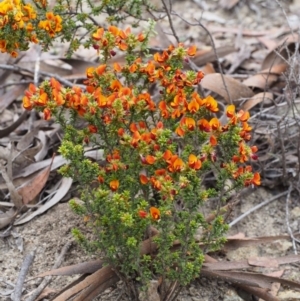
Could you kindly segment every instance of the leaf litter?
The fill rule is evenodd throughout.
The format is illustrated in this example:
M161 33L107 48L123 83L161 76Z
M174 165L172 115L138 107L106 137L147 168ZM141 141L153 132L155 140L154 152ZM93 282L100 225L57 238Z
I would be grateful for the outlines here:
M185 24L178 18L174 18L175 26L182 38L189 43L196 43L200 50L193 61L200 68L205 68L209 71L202 84L205 93L213 92L220 105L232 102L239 107L250 111L255 143L258 147L260 160L253 163L253 168L261 172L265 194L269 199L272 189L275 194L285 190L288 185L293 185L292 204L295 208L300 206L297 202L299 170L299 123L298 109L299 69L298 38L287 25L283 13L279 7L272 11L273 19L268 18L273 1L265 1L269 7L264 7L262 1L255 1L250 5L245 1L234 1L222 0L219 7L219 1L210 1L205 3L206 14L202 21L214 38L216 50L211 44L209 37L198 28ZM0 111L1 117L7 109L19 117L0 123L0 155L2 175L0 186L3 196L0 200L0 224L2 238L16 231L24 234L25 250L31 237L39 251L37 257L45 261L42 255L46 249L49 255L47 261L51 262L56 249L70 239L71 226L78 226L76 220L65 203L59 204L72 188L72 180L57 177L56 169L67 162L59 155L51 159L58 146L61 133L51 122L41 127L31 127L35 120L22 110L20 101L25 85L17 85L21 80L28 81L33 80L34 58L27 52L20 61L1 57L2 85L0 92ZM293 271L293 264L299 260L287 234L284 210L276 201L247 216L229 231L232 235L241 230L249 235L253 231L256 237L229 238L221 255L216 254L206 259L200 279L190 287L197 287L207 277L232 283L240 296L246 293L268 300L279 300L276 296L278 289L273 289L274 283L281 283L287 293L292 291L285 286L298 287L297 283L289 279L300 280ZM94 262L88 263L88 257L82 256L79 261L78 254L84 253L76 246L73 255L65 260L75 274L92 274L87 277L75 282L55 300L67 300L67 296L79 294L75 300L91 300L102 291L104 300L114 300L119 292L107 289L119 280L108 267L102 269ZM85 76L85 67L97 64L79 55L69 61L60 56L42 58L40 79L52 73L59 80L68 85L76 80L81 81ZM14 252L13 247L0 246L0 262L4 263L3 251L16 259L15 266L9 260L4 266L4 275L15 283L22 254ZM199 1L179 1L173 4L174 11L181 12L186 20L193 20L194 12L201 12ZM260 201L259 194L254 190L254 197L237 202L235 215L244 213ZM206 298L209 294L202 296L199 291L183 291L182 300L188 301L199 296ZM36 276L48 270L47 264L34 265L30 277ZM238 41L237 35L242 36L246 46L247 55L243 55L242 48L231 46ZM159 38L163 40L165 28L170 28L166 20L161 20ZM229 301L230 288L225 286L222 297ZM287 266L276 274L266 275L280 265ZM101 151L89 150L94 158L101 159ZM262 51L267 54L260 61L254 54ZM259 237L261 229L271 232L269 236ZM62 288L59 281L54 280L55 292ZM46 286L45 296L53 294L52 287ZM52 236L43 225L56 228ZM236 54L239 61L228 60L227 56ZM40 233L46 237L33 238L32 233ZM33 285L25 285L27 292L33 291ZM296 231L296 219L295 215L291 227ZM18 68L3 68L14 63ZM186 2L190 8L182 10L182 6ZM290 14L288 3L283 8ZM115 57L116 61L122 62L123 57ZM65 237L60 234L63 225ZM218 60L224 70L219 70ZM239 26L243 18L243 28ZM154 42L159 47L159 39ZM43 248L41 241L48 246ZM79 263L72 267L75 260ZM2 206L3 202L11 205ZM258 17L258 9L262 15ZM38 196L34 204L30 204ZM68 271L66 266L62 271Z

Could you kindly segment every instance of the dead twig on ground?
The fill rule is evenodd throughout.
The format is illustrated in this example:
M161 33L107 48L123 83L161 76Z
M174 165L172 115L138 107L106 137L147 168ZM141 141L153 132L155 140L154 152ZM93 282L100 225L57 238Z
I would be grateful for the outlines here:
M31 296L26 299L25 301L35 301L35 300L42 292L51 281L52 280L52 276L47 276L41 281L37 289L33 292ZM59 267L62 263L66 254L72 245L73 242L72 241L68 241L64 246L54 265L53 264L53 269L55 269Z
M244 218L253 212L263 207L283 196L287 195L290 192L286 191L281 193L280 193L275 196L274 197L263 202L255 206L237 218L230 223L229 222L229 227L231 227L236 224Z
M300 243L300 240L296 238L295 237L291 228L290 225L289 218L290 220L289 210L289 206L291 193L293 189L292 188L292 184L290 184L290 185L287 196L286 197L286 207L285 205L286 213L286 223L289 235L290 235L292 241L294 253L296 255L298 255L296 243Z
M36 250L32 251L28 254L26 255L21 268L17 281L15 287L13 295L13 301L19 301L21 300L22 290L25 278L27 274L30 267L34 260L35 254Z

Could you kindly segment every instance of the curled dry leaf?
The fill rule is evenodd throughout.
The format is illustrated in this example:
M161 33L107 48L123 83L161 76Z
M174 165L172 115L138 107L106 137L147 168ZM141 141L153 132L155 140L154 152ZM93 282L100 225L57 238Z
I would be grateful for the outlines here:
M299 35L295 34L290 34L286 36L282 39L275 45L274 46L273 50L271 50L265 58L262 64L262 70L267 69L269 69L276 65L286 64L290 56L295 53L296 47L296 43L300 42L299 41Z
M9 126L5 128L0 130L0 138L6 137L7 136L22 124L22 123L26 118L28 114L28 111L23 111L23 112L18 119Z
M230 99L234 102L235 102L241 98L249 98L253 96L254 94L252 90L244 84L230 77L224 75L224 79L229 95L227 94L226 89L223 84L222 75L218 73L214 73L216 74L207 74L203 79L201 82L202 87L206 89L214 92L221 96L225 99L227 103L230 103Z
M36 216L37 216L43 213L52 207L56 204L66 195L70 188L73 182L71 178L63 178L58 189L53 197L49 200L43 205L29 215L22 217L13 224L16 225L20 225L25 223L29 221Z
M10 89L3 95L1 95L0 100L0 112L1 114L4 110L5 109L10 106L12 102L13 102L19 97L24 94L25 89L26 91L27 85L15 85Z
M10 210L4 213L0 213L0 229L2 229L9 225L13 220L16 214L15 210L11 208Z
M269 92L262 92L255 95L251 98L249 99L243 104L242 109L246 111L248 111L254 107L258 104L262 102L272 102L273 100L273 93Z
M30 203L41 191L45 185L48 179L53 161L54 157L53 157L50 165L46 169L41 172L34 178L29 182L25 184L25 185L18 189L18 193L22 196L23 204L26 205Z

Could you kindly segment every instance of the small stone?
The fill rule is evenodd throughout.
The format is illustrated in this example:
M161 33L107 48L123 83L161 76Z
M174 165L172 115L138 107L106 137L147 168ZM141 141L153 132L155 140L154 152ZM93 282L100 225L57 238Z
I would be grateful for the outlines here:
M295 218L296 218L300 217L300 207L296 206L298 207L293 208L291 211L291 216Z

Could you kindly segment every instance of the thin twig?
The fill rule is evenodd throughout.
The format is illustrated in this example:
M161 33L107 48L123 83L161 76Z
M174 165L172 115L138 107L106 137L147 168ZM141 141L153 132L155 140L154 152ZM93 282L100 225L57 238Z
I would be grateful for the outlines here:
M290 192L286 191L279 194L278 194L272 198L269 199L263 202L252 208L234 220L230 223L229 222L229 227L231 227L236 224L241 220L250 214L258 209L259 209L264 206L267 205L272 202L283 196L287 195Z
M172 5L171 0L167 0L169 1L169 9L167 6L165 2L165 0L161 0L166 13L168 18L171 30L177 42L177 43L181 43L180 42L179 38L176 32L173 24L171 15L172 11Z
M293 234L293 232L290 226L289 219L289 207L290 197L292 190L292 185L290 185L286 199L286 207L285 205L286 213L286 223L288 231L289 234L292 240L293 248L295 255L298 255L296 243L300 243L300 240L296 239Z
M28 298L24 301L35 301L38 296L40 295L47 285L51 282L52 278L52 276L46 276L42 281L38 287L29 298ZM62 263L67 252L71 246L73 242L72 241L68 241L64 246L52 269L55 269L59 267Z
M21 300L22 290L25 278L32 263L34 259L36 250L34 250L27 254L24 260L18 277L15 287L13 295L13 301L19 301Z

